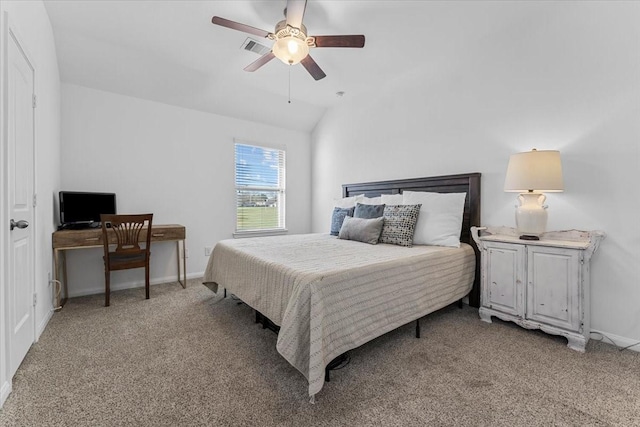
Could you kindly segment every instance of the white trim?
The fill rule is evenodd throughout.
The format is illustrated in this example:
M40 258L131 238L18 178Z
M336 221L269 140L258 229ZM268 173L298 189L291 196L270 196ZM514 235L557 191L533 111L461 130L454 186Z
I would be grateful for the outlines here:
M0 408L2 408L5 402L10 394L12 390L12 385L11 381L5 381L0 387Z
M601 341L592 335L595 334L602 335L602 341L605 343L612 344L611 342L612 340L617 347L622 348L638 343L640 340L638 339L633 339L616 335L611 333L592 329L590 339L592 340ZM634 346L626 349L632 351L640 352L640 344Z
M5 177L7 170L6 166L7 132L5 115L7 110L6 106L7 100L7 58L8 46L7 42L9 22L8 13L5 11L0 18L4 27L0 33L0 62L1 66L0 71L0 169L0 224L7 224L8 196L7 181ZM8 376L8 354L9 348L7 336L8 336L6 296L8 279L6 266L8 262L8 250L9 246L6 227L0 227L0 283L0 328L0 408L2 407L12 389L11 380Z
M253 146L261 148L273 149L277 150L286 151L286 145L282 144L258 142L246 140L241 138L235 138L234 136L233 141L234 145L239 144Z
M49 322L52 317L54 312L53 308L51 308L43 318L39 325L38 325L36 329L35 342L37 342L44 331Z
M100 294L104 294L105 290L103 283L99 286L95 286L90 288L84 288L76 292L70 291L68 297L70 298L77 297ZM144 280L137 280L111 285L111 291L139 288L144 287ZM150 280L150 285L155 285L169 283L177 283L177 275L171 275ZM187 280L197 278L202 278L205 272L199 272L195 273L187 273ZM179 285L180 289L183 288Z
M235 226L234 237L240 236L246 232L263 234L266 233L281 234L286 227L286 178L287 160L286 147L280 147L252 144L233 138L234 142L234 171L235 203L236 207L235 212ZM278 152L278 187L251 185L238 186L238 146L245 147L252 147L260 149ZM238 220L239 222L238 210L240 206L238 196L239 192L271 192L276 193L278 216L278 224L275 228L238 229Z
M238 231L234 232L233 235L234 238L240 238L259 237L268 236L283 235L288 233L288 229L271 229L267 230L260 230Z

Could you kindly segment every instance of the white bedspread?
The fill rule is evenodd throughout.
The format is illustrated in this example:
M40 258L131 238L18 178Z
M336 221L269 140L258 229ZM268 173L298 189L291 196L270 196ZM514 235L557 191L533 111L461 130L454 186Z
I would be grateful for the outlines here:
M338 239L325 233L224 240L216 245L208 263L204 278L205 283L213 282L225 288L281 327L277 342L277 350L309 380L309 396L315 395L323 387L325 366L336 357L385 333L443 307L467 295L473 284L475 269L474 250L464 243L459 249L429 246L415 246L411 248L382 244L374 245Z

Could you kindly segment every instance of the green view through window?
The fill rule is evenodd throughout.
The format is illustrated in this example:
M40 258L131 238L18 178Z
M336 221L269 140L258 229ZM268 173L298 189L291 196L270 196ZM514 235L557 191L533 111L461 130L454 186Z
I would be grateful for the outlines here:
M235 178L237 215L236 226L236 232L272 230L283 230L285 226L285 155L284 149L271 148L241 143L235 143Z

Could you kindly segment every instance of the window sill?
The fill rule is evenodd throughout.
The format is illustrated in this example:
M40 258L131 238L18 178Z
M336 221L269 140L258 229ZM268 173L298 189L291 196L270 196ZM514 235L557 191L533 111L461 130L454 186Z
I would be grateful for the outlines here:
M257 237L270 236L283 235L288 233L288 229L274 229L270 230L266 230L244 231L237 231L233 233L233 238L242 238Z

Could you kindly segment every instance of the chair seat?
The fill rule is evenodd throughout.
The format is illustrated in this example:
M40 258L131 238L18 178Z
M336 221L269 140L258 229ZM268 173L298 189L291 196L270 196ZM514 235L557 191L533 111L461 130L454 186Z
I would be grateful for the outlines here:
M146 263L146 255L144 251L137 253L123 253L111 252L109 255L109 259L110 269L112 270L132 268L141 267L145 267Z

